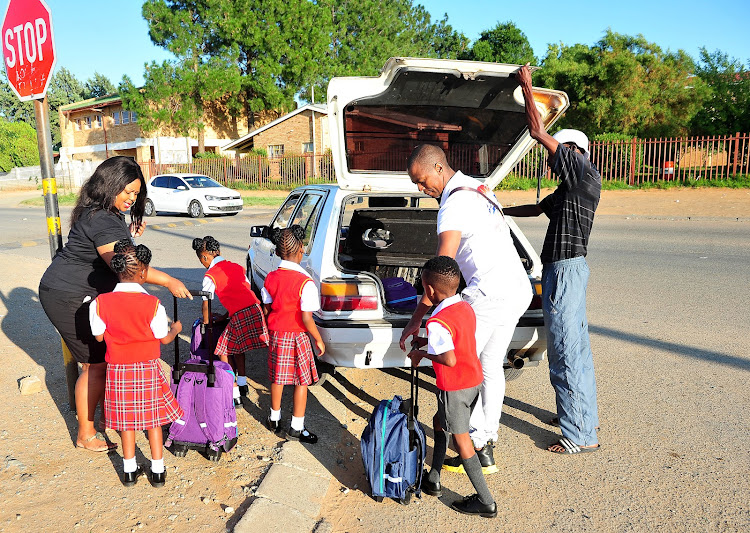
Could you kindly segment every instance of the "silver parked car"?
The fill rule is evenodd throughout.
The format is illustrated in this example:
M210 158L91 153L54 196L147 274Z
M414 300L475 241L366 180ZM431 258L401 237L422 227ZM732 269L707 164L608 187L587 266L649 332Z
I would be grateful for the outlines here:
M403 280L421 294L420 271L424 262L435 254L437 247L436 220L439 202L419 192L406 173L406 160L414 146L423 142L442 145L453 168L483 180L492 190L534 144L526 128L523 99L513 74L519 66L451 60L391 58L379 77L348 77L331 79L328 90L328 105L333 159L338 185L309 185L293 190L268 225L252 227L247 259L248 278L256 291L280 261L268 237L269 229L299 224L306 230L302 265L321 288L321 310L314 315L327 349L321 360L333 367L383 368L408 366L410 362L397 343L412 313L409 309L388 300L384 280ZM546 346L540 296L541 261L514 221L508 219L518 253L536 293L529 310L520 319L507 355L506 377L517 377L524 365L537 365L544 357ZM547 126L558 119L569 103L566 94L556 91L535 89L536 103Z

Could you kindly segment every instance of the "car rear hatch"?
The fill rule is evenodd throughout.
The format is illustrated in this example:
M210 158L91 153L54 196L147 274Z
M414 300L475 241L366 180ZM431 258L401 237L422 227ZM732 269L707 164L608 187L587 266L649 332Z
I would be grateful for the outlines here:
M333 77L328 86L328 112L332 151L338 184L343 189L359 191L418 192L406 173L407 158L416 145L426 143L439 145L444 149L453 168L483 180L493 190L534 144L526 125L524 102L520 87L514 75L519 65L439 59L390 58L378 77ZM568 106L568 98L565 92L534 88L534 95L537 107L547 128L559 118Z

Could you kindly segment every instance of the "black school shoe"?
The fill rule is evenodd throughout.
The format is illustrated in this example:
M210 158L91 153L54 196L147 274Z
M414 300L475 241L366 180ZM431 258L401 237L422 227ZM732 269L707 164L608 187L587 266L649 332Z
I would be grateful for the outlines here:
M442 495L442 487L440 481L434 483L428 480L428 472L425 470L423 473L421 484L421 491L429 495L433 496L438 497Z
M304 443L313 444L317 443L318 437L314 434L310 432L305 428L300 431L290 428L286 435L289 440L294 440L299 441Z
M475 450L481 464L483 474L487 475L498 472L498 469L495 463L493 452L493 445L489 442L480 450ZM459 473L466 473L460 456L456 456L454 457L445 459L443 465L442 469L450 472Z
M166 472L156 473L150 471L149 481L152 486L156 488L163 487L165 484Z
M130 487L134 486L137 482L138 477L144 474L144 469L140 466L138 466L135 472L126 472L121 476L121 480L122 484L126 487Z
M277 434L280 432L281 428L280 421L272 421L269 416L266 421L266 425L268 429Z
M455 502L451 506L451 508L461 513L471 515L478 515L487 518L494 518L497 514L497 507L494 501L490 504L482 504L477 493Z
M240 394L243 397L247 397L249 393L249 387L248 385L244 385L242 386L238 386Z

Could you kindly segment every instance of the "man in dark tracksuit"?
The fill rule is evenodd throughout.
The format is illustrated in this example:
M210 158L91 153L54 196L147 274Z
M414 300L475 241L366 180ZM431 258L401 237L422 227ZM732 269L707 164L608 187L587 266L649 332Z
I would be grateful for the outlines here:
M537 216L543 212L550 219L541 256L543 265L542 294L551 382L556 393L557 413L563 438L548 447L549 451L560 454L572 454L595 451L599 446L596 430L599 426L594 370L586 314L586 293L589 271L585 258L595 211L599 201L601 188L601 177L598 171L589 161L588 140L584 133L576 130L562 130L553 136L547 134L534 102L529 69L527 65L520 68L517 74L524 96L528 126L531 136L547 149L551 171L560 178L560 184L554 192L539 203L505 208L504 213L511 216Z

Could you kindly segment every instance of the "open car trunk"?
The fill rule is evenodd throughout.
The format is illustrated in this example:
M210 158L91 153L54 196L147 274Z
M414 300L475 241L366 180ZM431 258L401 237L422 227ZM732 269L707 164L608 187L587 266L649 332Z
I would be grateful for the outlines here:
M416 306L416 299L411 307L400 303L388 304L390 300L402 298L390 298L387 288L383 287L382 280L388 280L391 284L394 278L401 278L421 295L423 291L420 277L421 269L425 262L434 256L438 246L437 225L438 204L435 199L422 196L400 195L379 195L357 194L346 198L340 228L338 254L336 260L342 270L354 273L367 272L381 280L381 288L386 309L392 313L410 314ZM533 267L532 258L513 232L511 232L520 258L526 270L530 275ZM465 286L463 279L459 291Z

